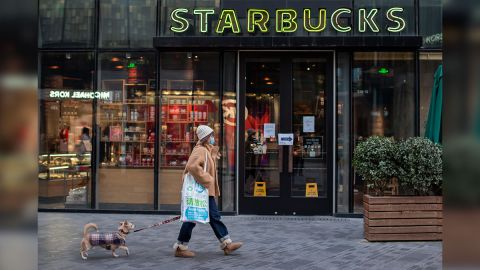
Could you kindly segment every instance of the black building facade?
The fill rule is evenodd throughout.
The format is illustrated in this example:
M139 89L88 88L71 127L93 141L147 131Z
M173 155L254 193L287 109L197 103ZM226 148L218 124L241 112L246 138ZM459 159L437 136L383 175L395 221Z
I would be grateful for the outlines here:
M195 129L200 123L214 127L216 140L222 149L219 174L222 195L219 199L219 207L224 213L241 214L327 215L354 215L363 213L362 198L367 187L351 168L351 155L356 144L369 136L378 135L400 138L423 135L435 70L442 64L442 9L440 0L380 1L273 1L207 0L201 1L165 0L39 0L39 98L40 110L39 181L39 207L43 210L78 211L134 211L179 212L182 169L195 142Z

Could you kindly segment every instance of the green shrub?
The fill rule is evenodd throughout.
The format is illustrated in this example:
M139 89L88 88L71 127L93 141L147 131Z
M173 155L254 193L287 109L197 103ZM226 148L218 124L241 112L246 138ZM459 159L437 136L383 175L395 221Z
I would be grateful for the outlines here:
M398 145L398 150L396 153L396 159L398 164L397 173L397 177L402 188L411 194L420 195L437 195L441 192L442 182L442 147L425 138L415 137L401 141Z
M356 172L366 181L368 186L374 189L377 195L382 196L387 188L388 181L397 174L397 167L395 158L396 146L394 139L392 138L373 136L364 141L359 143L355 148L352 162Z

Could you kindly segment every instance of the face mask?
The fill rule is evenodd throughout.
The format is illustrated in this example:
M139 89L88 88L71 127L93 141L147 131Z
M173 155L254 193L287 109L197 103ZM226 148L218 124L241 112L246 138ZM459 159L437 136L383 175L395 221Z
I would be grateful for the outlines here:
M209 143L212 145L216 144L215 143L215 137L213 136L211 136L209 140Z

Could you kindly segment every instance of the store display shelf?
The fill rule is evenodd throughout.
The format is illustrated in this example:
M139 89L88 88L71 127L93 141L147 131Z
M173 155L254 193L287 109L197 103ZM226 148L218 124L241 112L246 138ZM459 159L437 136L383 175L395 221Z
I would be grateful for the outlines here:
M178 140L166 141L167 140L160 142L162 143L196 143L196 141L193 141L189 140L191 141L183 140Z
M155 167L152 165L116 165L101 165L100 168L103 169L151 169Z
M128 133L145 133L146 131L145 130L137 131L126 130L123 132Z
M153 143L155 142L139 141L133 141L129 140L125 141L126 140L120 141L115 141L105 140L101 140L101 142L119 143Z

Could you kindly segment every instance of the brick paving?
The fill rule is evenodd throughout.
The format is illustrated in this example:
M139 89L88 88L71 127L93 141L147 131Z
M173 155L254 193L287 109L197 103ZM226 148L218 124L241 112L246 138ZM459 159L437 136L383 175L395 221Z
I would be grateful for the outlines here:
M172 244L175 242L180 226L179 222L152 229L134 233L128 236L127 243L131 255L127 257L121 250L117 251L119 258L113 258L110 252L97 247L90 251L88 261L82 261L79 251L83 225L89 222L96 222L102 232L115 231L120 221L127 219L140 228L157 222L172 216L142 215L67 213L39 213L38 232L38 251L39 269L173 269L177 270L184 269L303 269L409 269L441 269L441 257L442 247L441 242L407 242L369 243L363 239L363 219L324 217L230 216L222 218L228 228L233 239L245 242L244 246L233 255L224 256L209 225L196 225L189 247L198 254L195 259L180 259L173 256Z

